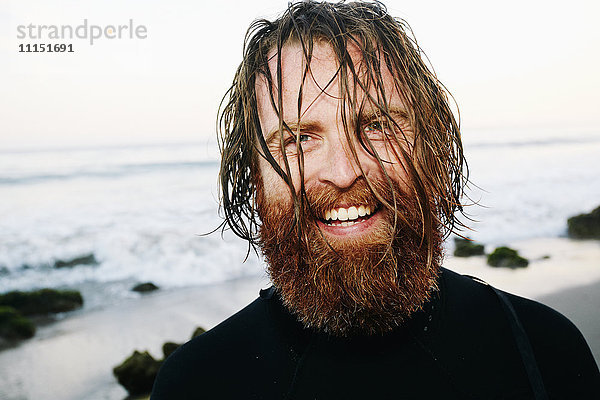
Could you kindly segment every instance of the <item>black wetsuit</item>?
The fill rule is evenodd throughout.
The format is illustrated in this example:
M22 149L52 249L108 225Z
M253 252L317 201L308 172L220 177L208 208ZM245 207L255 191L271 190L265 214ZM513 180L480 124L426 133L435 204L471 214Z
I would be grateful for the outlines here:
M369 337L335 338L304 328L283 306L274 289L261 291L260 297L244 309L211 330L184 345L167 360L159 372L151 399L156 400L199 399L362 399L530 399L534 397L529 379L507 315L499 299L488 286L444 269L440 276L440 292L401 328L384 336ZM508 295L528 338L549 399L600 399L600 374L589 348L578 329L561 314L541 304L515 296Z

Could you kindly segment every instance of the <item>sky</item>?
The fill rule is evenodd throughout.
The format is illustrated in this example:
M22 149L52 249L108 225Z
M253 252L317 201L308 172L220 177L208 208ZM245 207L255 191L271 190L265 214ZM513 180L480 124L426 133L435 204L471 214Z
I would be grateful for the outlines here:
M286 7L288 1L225 1L163 0L0 0L0 149L88 146L138 143L197 142L214 138L217 107L241 59L244 34L251 21L260 17L274 18ZM439 78L451 92L459 105L463 135L487 134L514 129L548 129L568 133L577 130L596 130L600 122L600 30L595 20L600 13L599 1L516 1L490 2L459 0L449 1L391 1L384 2L392 15L406 20L411 26L419 44L425 51ZM102 27L131 24L146 28L146 38L98 39L91 45L88 39L46 39L18 38L18 25L81 25L85 22ZM72 43L74 53L19 53L19 45L43 43Z

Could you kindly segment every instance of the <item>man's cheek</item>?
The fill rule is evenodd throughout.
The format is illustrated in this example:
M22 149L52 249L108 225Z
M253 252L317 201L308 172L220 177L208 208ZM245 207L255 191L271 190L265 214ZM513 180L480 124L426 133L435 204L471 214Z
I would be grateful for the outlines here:
M261 168L262 189L264 193L265 198L271 206L290 204L292 203L289 187L281 176L279 176L269 164L266 168Z

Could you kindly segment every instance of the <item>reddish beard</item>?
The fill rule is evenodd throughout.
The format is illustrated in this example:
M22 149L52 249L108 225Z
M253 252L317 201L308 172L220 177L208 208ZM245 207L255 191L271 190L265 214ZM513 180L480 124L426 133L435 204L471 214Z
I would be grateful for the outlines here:
M257 187L257 209L262 222L260 230L261 248L268 264L268 272L286 307L306 326L338 336L358 334L380 334L393 330L428 300L435 289L442 257L440 229L434 229L432 237L422 238L422 226L417 205L395 184L396 210L384 208L361 177L349 190L341 191L335 187L327 186L306 192L308 204L299 222L295 220L293 206L289 198L283 199L266 195L260 178ZM368 235L357 239L326 239L316 221L324 215L326 210L339 207L339 204L370 205L372 210L378 207L383 216ZM391 188L383 182L371 181L373 188L390 204L394 204ZM428 267L427 241L431 242L432 262ZM394 223L394 213L399 216Z

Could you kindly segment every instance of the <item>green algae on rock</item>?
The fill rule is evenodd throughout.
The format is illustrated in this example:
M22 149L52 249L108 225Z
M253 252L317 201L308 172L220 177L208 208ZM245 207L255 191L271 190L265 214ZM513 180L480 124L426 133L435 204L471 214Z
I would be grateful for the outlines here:
M0 306L0 337L9 340L17 340L30 338L34 336L36 329L34 324L27 318L21 315L18 311L11 307L7 306Z
M591 212L586 214L580 214L572 217L567 220L568 228L568 235L573 238L580 239L600 239L600 206Z
M66 260L57 260L54 264L54 268L70 268L74 267L78 265L97 265L98 263L93 253L92 253L81 256L72 259Z
M140 283L134 286L131 290L137 292L142 293L146 293L158 290L160 288L151 282L146 282L144 283Z
M0 305L12 307L24 315L42 315L70 311L80 308L83 304L83 299L80 291L68 290L59 290L46 288L28 292L18 291L12 291L0 295Z
M454 238L455 246L454 256L459 257L467 257L479 255L484 255L484 246L471 240L467 238L459 238Z
M495 249L492 253L488 255L487 261L488 265L495 267L519 268L528 267L529 261L519 255L517 251L508 247L503 246Z
M156 376L162 362L154 359L147 351L143 352L138 352L137 350L121 364L117 366L113 369L113 373L121 385L127 390L130 395L144 395L150 393Z

